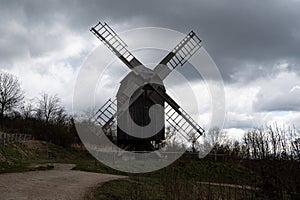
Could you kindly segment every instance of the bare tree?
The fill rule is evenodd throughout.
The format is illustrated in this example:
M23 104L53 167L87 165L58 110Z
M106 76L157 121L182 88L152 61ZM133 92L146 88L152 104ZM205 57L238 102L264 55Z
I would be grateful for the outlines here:
M21 89L19 82L17 78L11 74L2 72L0 72L0 117L1 117L7 112L12 110L19 105L22 101L24 97L24 93Z
M218 145L222 143L225 138L225 132L224 132L217 127L213 127L202 137L203 139L203 143L202 141L201 147L199 150L199 156L204 156L206 155L213 150L215 145ZM211 153L215 153L217 152L213 152Z
M53 122L59 117L61 117L64 112L64 108L60 105L60 100L56 95L52 96L45 93L43 93L40 98L38 102L37 117L43 120L48 123L49 122Z
M21 104L20 109L21 115L26 119L35 117L34 116L34 114L36 110L35 109L35 105L31 102L33 102L33 99L28 100L30 101L23 101L22 106Z
M66 125L67 121L70 120L68 115L64 108L62 106L58 111L54 120L55 120L55 124L60 125Z
M291 142L292 146L292 150L294 158L300 160L300 138L299 138L295 139L295 140Z

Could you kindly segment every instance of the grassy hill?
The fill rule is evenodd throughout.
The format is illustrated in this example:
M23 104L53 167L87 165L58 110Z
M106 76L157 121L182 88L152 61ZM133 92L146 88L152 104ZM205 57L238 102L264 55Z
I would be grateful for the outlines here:
M224 187L216 186L202 185L197 183L203 182L238 183L242 185L252 183L254 176L241 165L232 163L224 163L205 161L179 161L167 167L155 172L137 175L138 174L128 174L130 179L109 182L94 191L91 198L96 199L121 199L126 198L130 199L134 195L138 195L147 199L145 195L150 199L164 198L171 197L170 195L175 195L180 196L188 194L195 195L195 191L191 191L192 188L202 191L203 189L207 190L218 191L222 190L223 195L235 190L233 187L223 191ZM33 170L47 170L52 168L51 163L76 163L75 169L80 170L104 173L125 174L112 169L100 163L94 159L84 150L77 148L66 148L42 141L37 141L31 140L0 146L0 173L9 172L19 172ZM245 190L238 190L239 195ZM160 191L157 193L152 193L153 190ZM247 193L247 196L251 195Z
M44 164L55 162L72 163L80 158L91 159L91 157L84 151L77 148L64 148L60 146L49 143L42 141L32 140L26 141L18 142L6 145L0 145L0 173L9 172L15 172L33 170L36 168L34 167L39 165Z
M28 141L18 142L7 145L0 145L0 173L13 172L20 172L34 170L48 170L52 168L52 163L71 163L76 164L74 170L127 175L129 179L111 181L102 185L97 188L89 195L88 199L270 199L271 196L277 199L277 195L278 187L282 189L282 195L283 199L296 199L299 197L298 192L297 185L294 179L300 178L295 171L299 170L299 162L277 161L244 160L222 161L216 161L209 159L179 159L174 163L160 170L154 172L141 174L128 174L120 172L110 168L95 160L86 150L76 147L63 147L42 141L33 141Z
M34 170L38 170L51 169L51 163L69 163L76 164L74 170L78 170L101 173L120 174L124 175L125 173L120 172L110 168L104 165L98 161L93 158L84 148L78 147L64 147L43 141L35 140L31 140L27 141L17 142L7 145L0 145L0 173L21 172L29 171Z

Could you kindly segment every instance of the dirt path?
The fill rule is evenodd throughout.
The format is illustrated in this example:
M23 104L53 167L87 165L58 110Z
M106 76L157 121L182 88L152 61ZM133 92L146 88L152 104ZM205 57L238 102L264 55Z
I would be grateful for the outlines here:
M3 200L46 200L79 200L83 199L84 195L90 191L92 187L94 187L104 182L125 177L121 176L112 175L69 170L76 165L68 164L56 164L54 169L49 171L34 171L32 172L18 173L0 174L0 199Z
M258 190L259 189L251 186L243 185L228 184L226 183L221 183L205 182L197 182L204 185L220 186L224 187L228 187L240 189L254 190Z

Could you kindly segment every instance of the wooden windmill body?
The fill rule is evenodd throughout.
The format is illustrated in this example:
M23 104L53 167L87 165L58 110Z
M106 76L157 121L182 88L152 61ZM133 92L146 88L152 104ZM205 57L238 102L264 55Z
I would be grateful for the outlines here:
M163 81L176 67L184 65L188 60L201 46L201 41L192 30L153 70L146 67L130 52L126 48L127 46L113 30L105 23L99 23L90 29L91 32L100 40L132 71L121 81L119 89L116 96L116 100L108 100L98 111L95 116L104 133L113 140L120 147L129 151L152 151L158 149L160 145L165 139L165 125L158 128L159 130L149 137L145 137L146 132L140 131L137 136L133 136L129 133L121 128L125 126L127 131L136 125L143 127L148 125L151 121L155 126L159 126L166 121L172 127L182 135L189 141L193 142L199 138L205 131L168 95L164 86ZM150 120L149 109L156 104L163 106L164 110L157 111L154 118ZM126 91L138 86L132 93ZM130 118L123 113L129 110ZM124 103L129 101L129 104Z

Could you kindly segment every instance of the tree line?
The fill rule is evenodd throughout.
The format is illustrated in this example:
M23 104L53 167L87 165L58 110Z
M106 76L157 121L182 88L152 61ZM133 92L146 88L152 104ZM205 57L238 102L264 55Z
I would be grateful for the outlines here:
M264 199L300 199L300 133L295 127L280 127L276 124L260 128L256 128L246 133L241 141L224 141L219 140L205 159L212 160L216 162L226 162L239 163L250 172L254 172L253 175L257 181L257 187L261 189L258 195Z
M65 108L61 104L61 102L57 95L50 95L46 93L42 93L40 96L29 101L25 101L25 94L20 85L18 78L11 74L4 72L0 72L0 130L9 133L19 133L32 134L37 139L38 139L50 142L63 146L69 146L73 144L79 144L80 142L76 131L74 118L66 112Z
M300 160L300 131L294 127L280 127L276 124L260 128L255 128L245 133L244 137L239 141L229 140L221 136L214 144L214 146L211 151L210 155L227 155L227 158L233 160L243 159L256 160ZM218 133L218 134L222 135L222 133Z

